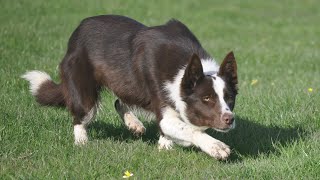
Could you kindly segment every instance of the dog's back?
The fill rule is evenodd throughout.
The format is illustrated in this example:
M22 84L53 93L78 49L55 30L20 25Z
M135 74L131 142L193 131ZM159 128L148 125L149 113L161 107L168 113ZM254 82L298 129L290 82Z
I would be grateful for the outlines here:
M168 80L172 80L174 76L181 67L186 65L192 53L197 53L203 60L209 57L196 38L185 25L175 20L170 20L166 25L151 27L147 27L134 20L120 16L112 16L99 16L85 19L76 30L71 37L69 43L69 50L66 57L81 54L81 57L87 56L89 58L81 58L76 61L89 61L88 63L82 62L84 66L91 66L94 73L94 77L90 78L96 80L98 86L106 86L118 97L127 104L140 106L150 111L154 112L161 100L165 100L165 97L159 97L163 91L162 83ZM70 61L75 61L71 58L65 58L61 65L62 71L69 71L69 65Z

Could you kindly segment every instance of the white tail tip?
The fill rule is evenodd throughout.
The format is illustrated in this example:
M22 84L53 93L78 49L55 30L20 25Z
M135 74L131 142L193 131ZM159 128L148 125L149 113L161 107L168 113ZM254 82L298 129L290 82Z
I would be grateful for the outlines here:
M36 96L38 92L40 86L46 81L51 81L51 77L46 73L41 71L35 70L34 71L30 71L21 76L23 78L29 81L30 83L30 91L34 97L35 96Z

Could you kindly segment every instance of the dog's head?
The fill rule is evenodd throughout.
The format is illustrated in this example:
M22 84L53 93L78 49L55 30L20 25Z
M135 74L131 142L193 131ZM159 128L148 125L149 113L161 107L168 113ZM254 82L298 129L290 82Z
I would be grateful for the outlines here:
M219 131L225 132L235 127L234 115L232 111L235 105L236 96L238 91L237 86L238 82L237 77L237 66L233 52L229 52L221 64L218 73L207 75L203 72L201 61L197 55L193 54L185 70L181 83L181 97L185 104L185 116L192 125L203 127L212 128Z

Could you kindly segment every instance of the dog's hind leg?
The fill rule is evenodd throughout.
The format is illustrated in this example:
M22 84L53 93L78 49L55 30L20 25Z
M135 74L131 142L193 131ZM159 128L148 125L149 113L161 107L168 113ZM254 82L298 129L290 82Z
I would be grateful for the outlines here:
M93 118L95 116L97 108L95 104L89 111L83 111L85 115L83 116L75 115L73 112L74 119L73 123L74 127L74 135L75 141L74 141L76 145L83 145L87 143L88 139L87 131L86 128L87 126Z
M117 99L115 102L115 108L129 130L133 132L136 135L141 135L145 133L146 129L141 121L134 115L129 106Z
M74 133L75 143L76 145L80 145L85 144L88 140L87 132L86 128L89 122L92 120L96 113L100 87L96 81L94 77L93 69L86 55L81 52L74 56L66 55L66 56L60 67L61 69L61 73L62 85L67 107L70 111L73 116Z

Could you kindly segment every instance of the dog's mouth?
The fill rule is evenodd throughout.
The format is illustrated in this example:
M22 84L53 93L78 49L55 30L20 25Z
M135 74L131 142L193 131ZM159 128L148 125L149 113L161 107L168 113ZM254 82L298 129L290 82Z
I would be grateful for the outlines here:
M228 132L236 127L235 119L232 124L228 125L226 126L228 127L220 128L215 128L213 127L212 129L216 130L216 131L225 133Z

